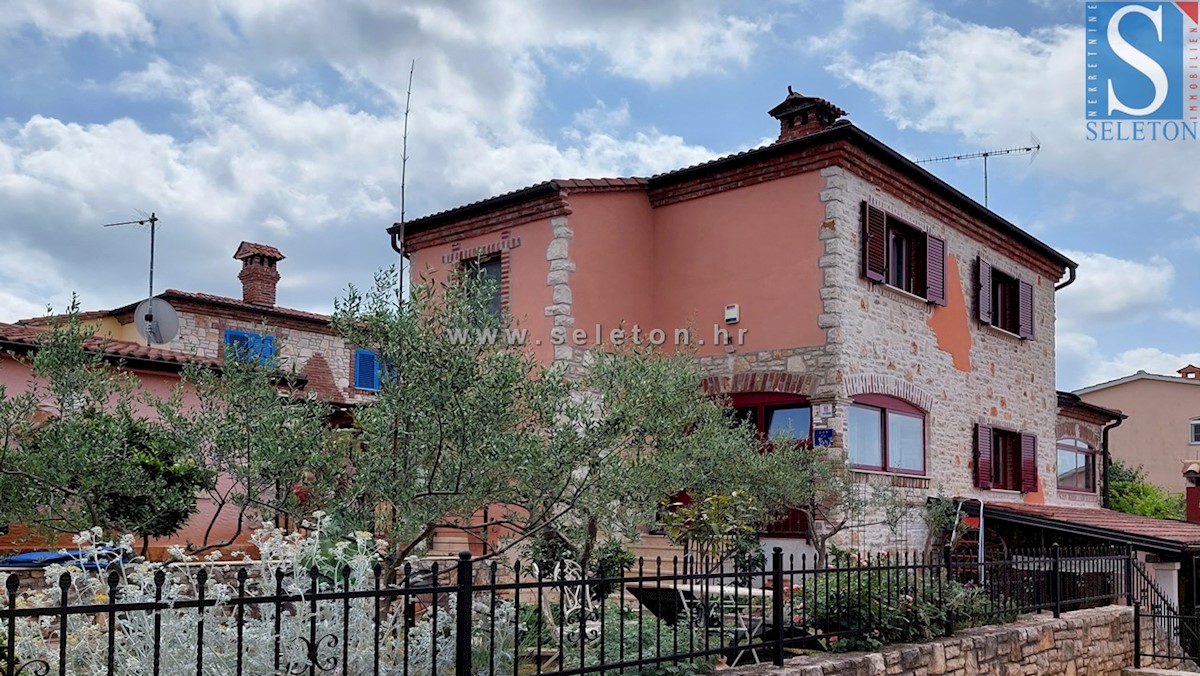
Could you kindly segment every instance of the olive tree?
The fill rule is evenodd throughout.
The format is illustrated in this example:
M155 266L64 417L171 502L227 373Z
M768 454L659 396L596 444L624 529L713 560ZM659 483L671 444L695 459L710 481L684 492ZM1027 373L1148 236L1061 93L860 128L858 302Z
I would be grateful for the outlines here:
M665 498L684 490L703 495L741 490L756 497L755 520L786 507L792 490L791 453L759 454L753 430L735 423L720 401L704 394L694 362L687 354L669 356L643 348L591 352L583 379L573 379L537 360L527 345L509 339L511 318L496 315L488 306L489 288L468 277L414 285L410 299L399 296L393 273L384 272L367 293L353 289L337 304L334 325L351 343L376 350L384 376L376 401L355 414L361 443L354 453L352 474L342 501L344 517L357 528L380 531L396 545L399 557L419 550L437 528L454 528L482 541L500 539L496 554L536 534L561 539L586 569L601 535L621 533L632 537L656 519Z

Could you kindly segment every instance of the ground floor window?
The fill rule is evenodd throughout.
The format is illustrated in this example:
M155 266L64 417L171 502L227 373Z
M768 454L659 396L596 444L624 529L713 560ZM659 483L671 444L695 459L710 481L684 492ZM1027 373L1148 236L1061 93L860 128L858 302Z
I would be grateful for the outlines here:
M856 397L848 412L848 433L846 442L849 458L853 467L861 469L925 475L925 420L923 412L914 406L896 398L880 395L864 395Z
M798 395L764 393L760 394L739 394L731 397L736 418L752 425L757 431L764 450L768 452L772 444L789 440L795 443L811 445L812 425L811 408L806 398ZM768 537L803 537L808 535L808 519L802 510L791 509L779 519L761 530L760 535Z

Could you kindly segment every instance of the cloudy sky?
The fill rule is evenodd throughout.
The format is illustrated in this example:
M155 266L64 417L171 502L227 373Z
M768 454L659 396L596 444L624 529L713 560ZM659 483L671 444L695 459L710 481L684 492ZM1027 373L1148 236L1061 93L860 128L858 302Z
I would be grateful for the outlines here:
M552 177L647 175L759 145L778 131L765 111L782 99L787 86L840 103L856 124L914 159L1025 145L1033 132L1044 144L1039 157L996 158L991 165L991 207L1080 262L1079 281L1059 297L1059 386L1070 389L1144 369L1165 374L1200 358L1200 299L1190 294L1200 277L1200 197L1195 193L1199 144L1087 143L1083 133L1083 0L781 0L760 3L617 0L600 2L357 0L3 0L0 27L0 322L63 308L74 290L87 310L129 303L144 293L148 234L136 228L100 228L154 210L160 217L156 286L239 295L233 249L243 239L274 244L284 251L280 304L325 312L346 283L368 284L374 270L395 262L383 229L399 218L403 110L410 63L417 59L410 123L407 214L415 217ZM982 167L977 161L928 166L965 193L982 200Z

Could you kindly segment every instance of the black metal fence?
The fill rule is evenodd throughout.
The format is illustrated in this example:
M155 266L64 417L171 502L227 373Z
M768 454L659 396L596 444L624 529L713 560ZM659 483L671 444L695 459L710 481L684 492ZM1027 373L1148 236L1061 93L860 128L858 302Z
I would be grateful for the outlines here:
M1067 550L1056 547L980 564L912 555L835 556L819 569L808 557L786 557L777 548L762 569L741 570L710 560L641 561L623 577L584 577L577 566L560 563L551 569L471 560L465 553L454 565L418 570L408 564L393 572L320 569L255 577L245 569L181 576L164 569L114 569L90 582L74 570L38 588L8 576L0 616L0 674L319 674L514 674L652 673L668 664L673 674L721 662L735 666L764 660L780 664L790 653L871 649L890 642L927 640L965 627L1009 621L1019 614L1062 611L1128 600L1136 562L1128 550Z
M1200 653L1200 617L1192 613L1183 614L1172 600L1173 596L1168 594L1149 576L1140 564L1135 567L1132 579L1135 599L1134 610L1134 668L1141 668L1143 661L1148 659L1153 662L1180 660L1194 660Z

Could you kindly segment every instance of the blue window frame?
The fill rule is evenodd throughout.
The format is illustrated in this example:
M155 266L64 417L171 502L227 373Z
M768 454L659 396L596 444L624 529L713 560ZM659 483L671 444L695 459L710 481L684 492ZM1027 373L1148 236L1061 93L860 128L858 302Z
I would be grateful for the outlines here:
M354 385L356 389L376 391L380 388L380 373L378 356L374 351L363 349L356 349L354 364Z
M265 366L273 362L275 355L275 336L265 335L231 329L226 329L224 337L225 353L226 357Z

